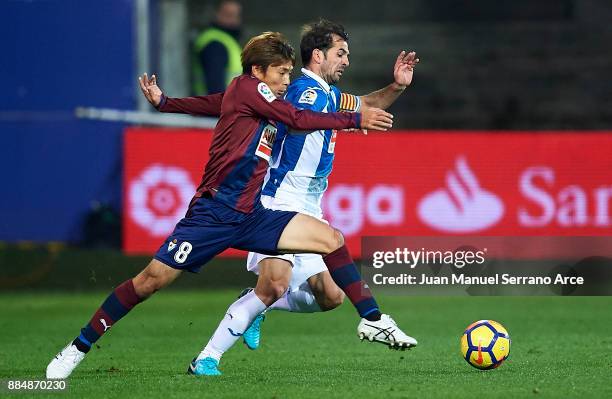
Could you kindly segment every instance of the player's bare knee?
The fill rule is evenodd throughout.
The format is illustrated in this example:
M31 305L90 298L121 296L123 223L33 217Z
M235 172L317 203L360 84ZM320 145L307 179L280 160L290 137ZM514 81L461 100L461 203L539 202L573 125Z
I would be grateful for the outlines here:
M256 295L268 306L272 305L275 302L284 295L288 287L288 283L283 280L279 280L277 281L271 281L263 286L258 285L255 290Z
M150 284L148 280L141 273L132 279L133 283L135 292L140 299L145 299L151 296L154 292L153 288Z
M140 298L145 299L149 297L167 285L173 280L167 275L163 273L158 273L147 267L133 279L134 288L136 293Z
M331 228L331 234L329 239L327 243L327 253L330 253L338 249L343 246L345 241L344 240L343 234L338 230L334 228Z
M136 293L141 299L145 299L149 297L155 293L159 289L154 279L148 278L146 275L140 274L133 279L134 289Z

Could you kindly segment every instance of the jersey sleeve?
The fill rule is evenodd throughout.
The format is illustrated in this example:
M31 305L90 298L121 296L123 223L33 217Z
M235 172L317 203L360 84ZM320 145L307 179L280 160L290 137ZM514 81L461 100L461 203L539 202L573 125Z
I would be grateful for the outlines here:
M163 95L160 104L156 107L158 111L166 113L179 113L197 116L207 116L218 117L221 113L221 105L224 93L225 92L204 96L199 96L180 98L173 98Z
M344 93L340 92L336 87L335 91L337 98L337 112L358 112L361 108L361 101L360 97L352 94Z
M287 101L281 99L277 99L270 89L265 83L253 78L243 82L240 87L240 98L243 106L250 112L261 117L269 120L281 122L293 129L304 131L324 129L338 129L359 128L361 124L361 114L355 113L324 113L314 112L308 109L299 110Z

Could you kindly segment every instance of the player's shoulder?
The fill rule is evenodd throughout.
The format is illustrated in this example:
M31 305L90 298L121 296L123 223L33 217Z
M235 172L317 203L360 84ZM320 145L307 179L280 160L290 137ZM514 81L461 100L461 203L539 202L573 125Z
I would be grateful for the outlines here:
M228 90L228 92L233 85L233 90L237 94L234 98L238 101L250 101L253 97L259 95L269 102L275 101L276 97L267 84L250 75L244 74L237 77L232 81Z
M296 105L299 106L311 108L323 108L327 102L327 97L325 91L320 87L316 81L307 77L302 76L291 83L288 89L286 99Z
M338 105L339 102L342 95L342 93L340 89L334 85L330 85L330 91L332 96L333 96L335 104Z

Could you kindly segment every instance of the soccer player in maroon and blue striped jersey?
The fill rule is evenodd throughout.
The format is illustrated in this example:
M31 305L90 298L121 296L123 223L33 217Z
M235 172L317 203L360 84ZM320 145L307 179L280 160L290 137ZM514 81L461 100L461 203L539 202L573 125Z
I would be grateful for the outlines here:
M328 225L312 217L294 212L268 210L261 205L259 197L269 158L268 148L272 145L276 131L275 122L281 122L297 130L362 128L386 131L392 124L392 116L379 109L369 109L360 114L320 113L296 109L289 103L279 99L285 92L289 83L289 76L295 62L294 50L281 34L268 32L251 39L242 52L243 75L234 79L223 96L221 104L221 115L215 130L204 175L185 217L180 221L146 268L135 277L119 285L103 303L77 337L58 354L47 367L47 378L67 378L96 341L135 306L175 280L183 270L196 272L213 257L229 247L263 253L321 253L330 269L342 269L348 283L347 294L365 317L381 317L378 307L370 292L361 279L344 243L342 234ZM240 299L243 310L229 321L227 327L232 336L240 336L254 318L271 304L263 302L253 291Z

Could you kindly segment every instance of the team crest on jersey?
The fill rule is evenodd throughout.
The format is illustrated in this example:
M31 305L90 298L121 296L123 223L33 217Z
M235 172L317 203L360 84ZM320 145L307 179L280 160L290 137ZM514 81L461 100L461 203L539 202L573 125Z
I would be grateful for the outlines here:
M257 149L255 154L259 157L269 162L271 157L272 152L272 148L276 137L277 132L277 128L270 124L268 124L263 130L258 144Z
M175 239L170 242L169 243L168 248L168 252L171 252L177 245L177 239Z
M307 89L307 90L303 92L298 101L298 103L300 103L312 105L314 104L317 98L317 92L313 89Z
M270 102L270 103L276 99L275 95L272 92L267 84L261 81L258 85L258 92L263 96L266 101Z

